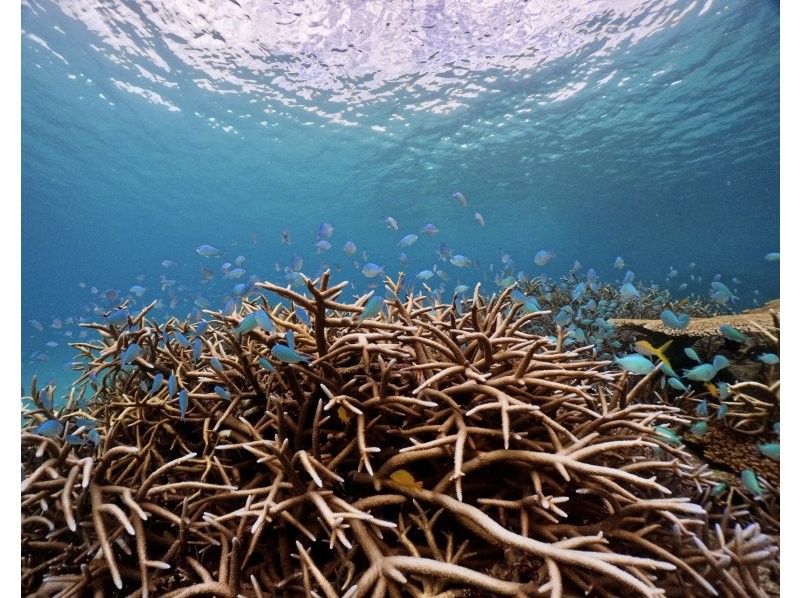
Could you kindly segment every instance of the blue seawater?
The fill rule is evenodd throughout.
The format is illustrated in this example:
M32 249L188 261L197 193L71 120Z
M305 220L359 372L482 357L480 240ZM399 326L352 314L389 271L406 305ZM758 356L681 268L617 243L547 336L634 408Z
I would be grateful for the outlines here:
M395 277L405 250L408 278L435 265L450 278L435 276L428 283L448 296L456 285L481 283L490 294L510 255L512 275L561 277L578 260L606 280L619 280L631 269L637 281L707 297L715 274L739 297L735 310L778 296L780 263L764 261L765 254L778 251L779 3L764 0L616 2L432 2L422 5L399 2L139 2L72 0L24 0L22 6L22 383L26 388L33 374L62 386L75 377L69 366L85 323L130 297L133 310L159 298L158 317L189 314L196 301L220 309L236 286L253 276L286 284L286 269L296 254L309 276L329 267L335 280L350 280L357 296L381 279L366 279L360 269L370 261ZM472 265L460 268L438 257L441 242ZM330 250L316 253L320 224L331 223ZM226 277L220 266L242 255L242 278ZM221 258L203 258L194 250L203 243L220 248ZM555 255L545 266L532 261L541 249ZM407 233L419 236L409 248L396 245ZM429 222L439 229L433 237L419 233ZM352 258L342 250L348 240L358 247ZM399 222L397 232L383 222L389 215ZM468 200L465 208L452 196L457 191ZM623 270L612 267L618 255L625 261ZM281 243L284 228L293 243Z

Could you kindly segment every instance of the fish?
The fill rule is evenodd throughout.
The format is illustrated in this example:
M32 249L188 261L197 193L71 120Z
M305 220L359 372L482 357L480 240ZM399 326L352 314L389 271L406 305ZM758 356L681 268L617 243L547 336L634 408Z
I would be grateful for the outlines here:
M684 353L691 359L697 362L698 363L702 363L702 361L698 355L695 350L690 347L688 347L684 349Z
M571 297L572 301L579 301L584 296L586 289L586 282L579 282L574 288L572 292Z
M101 442L101 438L99 432L93 428L88 433L86 437L89 442L91 442L94 446L98 446Z
M779 356L773 353L763 353L756 358L760 361L765 364L770 365L775 365L779 363Z
M406 253L405 252L401 252L399 256L399 262L402 268L409 264L409 259Z
M695 410L696 415L703 417L708 417L708 400L704 399L699 402Z
M86 440L74 434L67 434L64 439L66 443L70 445L74 445L78 446L86 444Z
M344 423L348 423L351 418L350 412L340 405L337 409L337 414L340 420Z
M229 393L224 387L217 385L214 388L214 392L222 399L228 401L230 401L231 398Z
M654 432L664 440L670 444L675 445L680 445L682 441L681 437L671 429L663 425L659 425L654 428Z
M543 266L550 262L555 256L553 253L545 250L541 250L536 253L534 259L534 263L539 266Z
M719 419L723 419L727 414L729 409L729 405L725 403L723 403L719 406L716 417L719 421Z
M244 275L246 271L243 269L238 267L231 270L225 271L225 278L232 279L237 279Z
M408 247L415 243L418 238L417 235L412 234L408 234L399 241L398 246L403 247Z
M655 368L653 363L640 354L636 353L619 358L615 357L614 360L621 368L631 373L638 375L646 375Z
M115 309L105 315L105 318L108 323L115 326L120 326L126 324L128 319L129 314L128 310L124 309Z
M671 267L667 275L667 278L670 279L675 277L678 275L678 271Z
M730 385L725 382L718 382L717 387L718 395L721 400L726 400L730 393Z
M664 325L670 328L681 330L686 328L690 321L690 316L684 313L676 314L671 310L666 309L660 313L660 318Z
M196 338L192 345L192 357L195 362L199 360L201 356L203 344L200 338Z
M134 361L142 352L141 347L136 343L132 343L124 350L121 356L120 361L121 365L126 365Z
M236 257L234 261L235 265L241 267L244 263L246 258L242 255L240 255Z
M364 276L370 278L376 277L380 274L384 274L384 270L382 266L370 262L364 265L361 271Z
M295 310L295 314L298 320L303 324L309 327L313 326L311 319L309 315L302 307L296 306Z
M256 329L259 325L259 319L255 312L251 312L242 318L242 319L234 330L233 333L238 336L248 333Z
M37 331L42 332L44 329L43 325L38 321L34 319L35 320L30 320L29 322Z
M763 494L763 490L758 481L755 472L751 469L746 469L741 472L741 480L746 489L751 492L759 498L762 498Z
M625 274L623 278L623 284L626 283L633 283L635 276L634 272L629 270Z
M167 268L172 268L177 266L177 263L171 260L167 259L166 259L161 262L162 267Z
M775 461L779 461L780 451L780 447L779 443L766 443L758 445L759 452L763 455Z
M622 257L618 255L613 265L614 268L622 270L625 266L625 263Z
M293 348L280 344L275 344L271 349L271 354L280 361L291 364L303 362L308 362L311 358L299 354Z
M658 348L653 347L651 343L645 340L635 342L634 350L641 355L657 357L666 367L670 371L672 371L671 363L665 354L666 350L670 347L673 341L669 340Z
M275 368L271 362L267 359L262 357L258 361L259 365L268 372L273 373L276 371Z
M725 324L725 325L720 326L719 330L723 335L726 338L735 342L742 343L748 340L749 337L746 336L740 331L732 325Z
M441 261L448 261L452 255L452 250L450 250L446 243L442 242L439 247L436 253L439 257Z
M671 388L684 392L688 392L688 389L678 378L670 376L667 380L667 382Z
M707 422L703 421L699 421L695 423L690 427L690 432L694 435L698 437L702 437L708 430L708 426Z
M170 374L170 376L168 379L168 391L170 397L174 395L177 389L177 380L174 374Z
M641 298L637 289L630 283L624 283L620 288L619 292L621 297L625 302Z
M213 246L208 244L204 244L197 247L196 251L198 255L208 258L216 257L220 257L222 255L220 250Z
M384 219L384 223L388 226L387 227L392 229L396 231L397 229L398 231L398 224L395 218L391 217L392 216L388 216Z
M715 355L712 361L712 366L716 372L726 368L730 365L730 361L726 357L722 355Z
M686 283L681 283L678 288L678 289L676 290L681 291L685 290L688 286L688 284Z
M176 341L181 346L185 348L190 348L190 343L187 337L178 330L173 330L173 336Z
M773 262L779 261L781 255L777 252L772 252L774 253L769 253L764 256L764 260L768 261Z
M449 259L450 263L458 267L468 267L472 266L473 262L468 258L462 255L455 255Z
M184 421L186 412L188 408L188 391L185 389L181 389L178 394L178 400L180 413L180 417L181 421Z
M715 376L717 372L711 364L703 363L689 370L684 370L683 376L691 380L706 382L711 380Z
M36 434L48 437L57 437L63 432L63 425L59 420L53 419L48 419L37 426L34 431Z
M567 306L561 308L554 318L555 323L559 326L564 327L570 323L572 319L572 315L571 310L567 309Z
M328 223L322 223L319 227L317 233L318 238L322 239L326 239L330 238L334 231L334 227Z
M298 272L302 270L303 266L303 258L297 254L293 254L292 258L288 267L290 272Z
M433 224L428 223L420 230L420 234L424 234L430 236L437 234L440 230Z
M146 291L146 287L144 287L140 285L134 285L129 289L131 293L133 293L136 297L141 298L144 294Z
M416 274L416 278L425 281L433 277L434 276L434 272L430 270L426 269L425 269Z
M357 317L357 321L361 322L378 314L382 309L384 305L384 298L379 295L373 295L367 302L361 314Z
M348 256L352 256L356 253L357 249L356 245L351 241L347 241L344 245L343 248L343 252Z
M220 360L216 357L211 357L209 361L210 365L212 369L218 372L223 372L224 370L223 366Z
M467 205L467 199L461 192L455 191L452 196L458 202L461 207L466 207Z
M280 231L281 244L292 244L291 236L290 231L286 228L285 228Z
M422 482L416 480L411 473L404 469L397 469L390 474L390 479L401 486L414 490L419 490L423 488Z
M319 254L324 252L330 249L332 247L331 246L330 242L324 239L322 239L315 243L315 247L317 248L317 253Z
M706 382L705 381L704 386L711 395L716 398L719 398L719 392L718 387L713 384L710 382Z
M154 377L150 390L150 393L154 395L159 391L163 384L164 378L162 373L158 372Z
M476 212L474 214L474 219L481 227L485 227L485 222L484 218L480 213Z

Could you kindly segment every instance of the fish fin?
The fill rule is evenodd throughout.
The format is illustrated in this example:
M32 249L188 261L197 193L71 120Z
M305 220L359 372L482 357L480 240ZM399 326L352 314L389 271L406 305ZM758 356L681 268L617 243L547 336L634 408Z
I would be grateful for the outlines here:
M655 354L665 365L671 369L671 364L668 358L664 354L667 349L672 345L673 340L671 339L659 347L654 350Z

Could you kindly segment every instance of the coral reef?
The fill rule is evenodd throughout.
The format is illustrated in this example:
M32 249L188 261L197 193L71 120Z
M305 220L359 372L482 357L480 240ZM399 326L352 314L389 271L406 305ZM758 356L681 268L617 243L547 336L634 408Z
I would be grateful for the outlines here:
M592 346L566 348L560 326L553 338L534 332L538 322L553 322L549 311L524 313L508 299L510 289L488 300L477 289L469 302L438 305L421 296L398 297L401 281L387 280L386 312L363 318L369 295L350 305L338 299L346 283L330 286L327 272L315 281L306 279L308 294L260 283L265 295L245 302L233 316L207 310L208 322L150 321L147 307L120 325L94 324L101 340L74 345L84 355L83 375L62 407L52 405L53 389L31 388L22 434L22 592L34 596L112 595L153 596L525 596L530 595L763 596L778 568L775 535L776 488L767 480L764 498L756 499L732 481L724 493L711 469L663 429L684 429L693 419L668 400L641 400L658 392L659 369L636 379L600 360ZM311 327L300 314L300 308L311 314Z

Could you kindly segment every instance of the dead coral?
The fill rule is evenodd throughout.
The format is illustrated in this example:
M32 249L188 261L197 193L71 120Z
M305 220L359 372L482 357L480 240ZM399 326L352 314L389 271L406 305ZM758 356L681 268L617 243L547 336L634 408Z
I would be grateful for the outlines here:
M697 503L710 494L714 481L686 452L652 430L655 425L683 426L689 422L676 407L637 402L653 385L654 373L635 384L585 347L564 351L562 333L553 340L525 331L527 322L551 317L546 311L522 315L507 299L508 291L488 301L476 291L463 314L453 305L432 305L421 296L397 297L400 281L389 283L388 315L358 322L368 297L348 305L337 300L346 282L329 288L328 274L307 283L310 296L267 284L260 286L284 300L272 308L265 298L246 302L232 317L208 311L210 325L204 330L174 319L162 324L147 319L147 309L121 327L96 325L101 341L76 345L86 359L82 383L95 394L87 406L77 392L57 411L44 404L34 383L22 436L23 592L38 596L102 595L117 590L139 596L340 596L531 595L535 594L615 596L623 592L646 596L763 595L758 566L775 561L776 546L743 511L718 517ZM31 424L57 418L65 429L53 439L35 434ZM86 442L87 417L98 419L100 446ZM285 304L290 301L314 316L311 330ZM120 357L135 341L142 353L124 366ZM262 309L259 327L242 326L244 317ZM200 341L185 347L176 331Z

